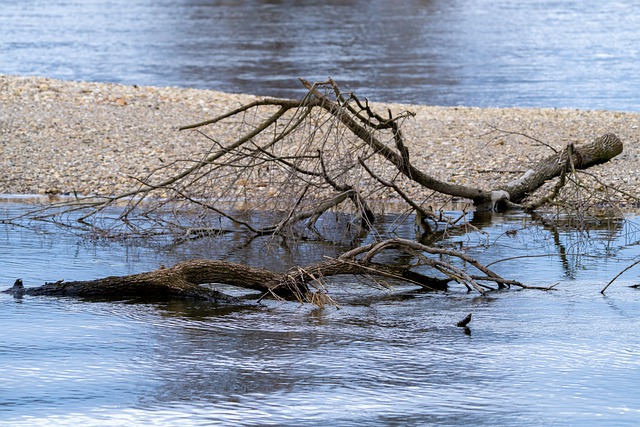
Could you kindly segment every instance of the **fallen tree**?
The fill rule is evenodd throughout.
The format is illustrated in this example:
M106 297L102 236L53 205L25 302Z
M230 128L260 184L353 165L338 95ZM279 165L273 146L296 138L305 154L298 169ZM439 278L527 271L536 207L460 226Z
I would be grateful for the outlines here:
M449 219L429 206L430 196L441 195L469 200L477 211L502 210L515 207L532 210L554 202L576 171L606 162L623 151L623 144L615 134L607 133L580 147L571 144L532 165L519 178L494 188L454 184L436 179L413 164L411 149L402 132L402 123L414 115L410 112L380 114L353 94L343 94L333 80L314 84L302 80L309 93L301 100L262 98L215 118L184 127L211 141L211 151L164 167L138 181L137 189L112 197L88 197L50 206L25 215L104 237L128 235L151 236L174 235L174 243L238 232L256 236L277 236L287 239L345 240L356 248L339 257L280 273L222 261L192 260L169 268L126 277L112 277L86 282L57 283L25 289L18 284L6 291L15 295L62 295L82 297L128 298L132 297L187 298L221 301L229 298L201 285L209 283L224 283L252 289L268 295L319 303L325 277L343 274L381 276L410 282L431 289L444 289L443 283L454 280L483 294L493 286L524 285L502 278L462 253L423 242L435 242L443 232L466 224L465 215ZM377 209L390 200L403 206L400 210L414 212L421 243L405 239L385 238L385 233L375 229ZM419 262L410 266L382 264L372 261L376 253L393 249L408 252ZM438 256L454 257L482 274L473 275ZM556 183L549 193L530 202L529 197L554 178ZM375 243L358 247L362 238L373 233ZM429 269L442 275L434 279L415 270ZM410 186L420 187L419 197L410 196ZM166 177L155 180L160 172Z
M326 279L340 275L356 275L377 276L396 281L409 282L430 291L446 290L450 281L455 281L483 295L490 290L512 286L531 288L519 282L503 278L474 259L460 252L427 246L410 240L396 238L359 247L347 252L336 258L305 266L298 266L281 273L276 273L269 270L226 261L197 259L181 262L172 267L128 276L114 276L88 281L79 281L47 283L38 287L25 288L20 279L10 288L1 292L20 297L26 295L108 299L113 300L141 299L147 301L154 301L174 299L207 301L221 303L236 303L240 301L202 284L224 284L257 291L263 295L259 299L269 296L323 305L333 303L325 287ZM409 266L391 265L375 262L374 257L391 250L408 252L417 256L419 261ZM424 266L431 268L443 274L445 278L435 278L412 270ZM453 262L443 261L442 256L462 261L476 270L476 274L470 273L464 268L456 267Z

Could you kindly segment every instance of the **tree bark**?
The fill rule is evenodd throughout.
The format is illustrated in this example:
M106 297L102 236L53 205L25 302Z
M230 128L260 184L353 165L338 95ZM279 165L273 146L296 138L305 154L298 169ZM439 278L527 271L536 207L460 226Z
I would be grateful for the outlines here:
M195 259L180 263L170 268L163 268L148 272L126 276L111 276L94 280L47 283L39 287L29 288L23 287L21 281L16 281L13 287L2 292L16 295L51 296L121 300L140 298L153 301L170 300L174 299L183 300L188 299L218 302L236 302L234 298L199 285L209 283L224 283L262 291L266 291L277 283L278 275L267 270L224 261Z

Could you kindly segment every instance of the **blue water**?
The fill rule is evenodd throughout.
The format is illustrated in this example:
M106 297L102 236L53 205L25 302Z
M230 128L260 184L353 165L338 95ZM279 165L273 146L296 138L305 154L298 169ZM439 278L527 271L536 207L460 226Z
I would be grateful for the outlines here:
M118 82L143 85L172 85L296 98L304 92L297 77L319 81L331 76L344 87L372 100L442 105L552 107L640 111L640 3L609 0L564 1L536 0L416 0L397 2L378 0L264 0L242 1L206 0L115 0L108 2L92 0L3 0L0 9L0 73L47 76L65 79Z
M532 285L557 285L555 292L509 290L481 298L456 285L447 293L428 294L402 286L391 292L371 288L368 280L346 280L330 287L342 308L321 309L271 301L258 306L216 307L191 303L139 304L95 302L0 295L0 426L206 426L417 426L430 425L453 426L635 426L640 424L640 298L638 268L626 272L603 296L598 291L623 268L640 257L637 218L618 229L594 231L586 239L533 226L523 229L522 217L495 216L491 223L476 224L488 234L473 234L457 239L484 262L522 255L552 255L538 258L519 258L494 265L497 272ZM640 111L639 35L640 3L598 1L363 1L185 1L5 0L0 3L0 73L149 85L171 85L290 97L303 94L296 77L320 80L329 77L373 100L445 105L555 107ZM172 248L84 239L46 227L37 230L0 225L0 287L5 288L21 277L28 287L55 280L80 280L145 271L200 255L280 268L337 254L341 248L309 244L293 249L235 236L219 243L203 242ZM8 199L0 203L0 212L28 209L31 199ZM454 325L471 312L470 335Z
M403 285L392 291L371 288L370 280L345 280L331 284L331 295L342 304L339 310L272 301L259 305L219 307L193 303L138 304L75 301L70 299L0 296L0 425L13 426L183 426L424 426L541 426L637 426L640 422L640 290L629 286L638 284L638 267L622 275L603 296L598 292L613 276L640 256L638 218L632 218L622 226L592 230L588 239L566 232L557 233L525 223L522 216L496 215L491 222L476 223L484 232L453 238L463 243L469 254L486 262L519 256L550 255L539 258L516 258L492 265L499 274L538 286L557 284L555 292L513 289L481 297L455 285L446 293L422 293ZM249 244L237 235L214 245L204 241L172 249L83 240L69 234L0 226L0 284L4 289L20 276L28 287L44 281L86 279L144 271L194 256L208 256L266 265L316 261L337 248L305 243L292 251L262 240ZM28 208L24 199L3 201L0 210L14 212ZM454 324L469 313L473 313L469 334Z

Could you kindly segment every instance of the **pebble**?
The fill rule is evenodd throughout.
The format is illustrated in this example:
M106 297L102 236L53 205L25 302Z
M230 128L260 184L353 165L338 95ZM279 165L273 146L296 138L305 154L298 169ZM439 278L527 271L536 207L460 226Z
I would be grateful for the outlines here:
M176 172L181 159L200 159L211 147L211 141L194 131L178 131L178 127L206 120L255 100L255 96L185 88L132 86L104 83L64 81L49 78L0 75L0 194L47 194L114 195L137 187L137 181L131 177L144 177L156 170L156 183ZM373 108L386 113L387 108L397 114L412 110L416 115L403 121L402 130L414 164L437 179L489 189L512 180L528 169L532 163L550 155L570 143L585 143L607 132L615 132L625 144L624 153L606 164L589 169L599 179L632 195L640 195L638 178L640 174L639 113L554 109L446 107L434 106L372 103ZM259 196L267 186L269 195L275 191L268 176L263 180L252 178L245 183L245 192ZM408 195L419 198L428 193L417 186L406 184ZM223 129L229 138L237 135L238 129Z

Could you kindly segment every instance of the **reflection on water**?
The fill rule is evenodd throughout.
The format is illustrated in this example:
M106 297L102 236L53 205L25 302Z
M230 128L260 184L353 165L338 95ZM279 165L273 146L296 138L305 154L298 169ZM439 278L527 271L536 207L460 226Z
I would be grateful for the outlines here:
M296 78L320 81L330 76L347 88L373 100L443 105L560 107L640 111L640 78L636 68L640 55L637 32L640 22L640 3L610 0L564 1L477 0L472 2L435 0L387 1L381 0L283 1L165 0L118 0L106 2L75 0L31 1L7 0L0 9L0 73L42 75L66 79L121 82L133 84L186 86L267 95L294 97L304 93Z
M510 290L481 298L454 286L447 294L417 292L412 288L400 288L396 294L372 290L362 283L346 281L334 284L333 296L344 303L341 309L316 309L291 303L268 302L259 306L213 307L200 303L143 304L97 303L29 297L19 300L0 293L0 425L22 426L45 425L139 425L308 426L329 425L396 426L449 425L454 426L637 425L640 421L640 342L638 335L640 293L627 285L636 283L637 273L629 272L604 297L598 292L609 279L639 254L637 227L631 221L615 233L594 230L587 244L599 257L577 259L573 237L562 232L556 237L541 228L523 228L523 217L498 216L478 234L464 237L470 253L488 260L558 251L556 239L565 245L570 271L559 257L515 259L493 265L498 272L536 286L560 282L555 292ZM204 246L174 252L79 241L71 236L36 234L29 230L0 226L0 284L6 288L19 276L30 286L45 280L88 278L141 271L177 261L193 252L205 255ZM259 243L246 256L239 248L232 257L250 258L256 263L285 263ZM321 258L323 250L298 250L296 259L310 261ZM474 313L469 336L454 324L470 312ZM20 210L20 204L2 204L3 209Z

